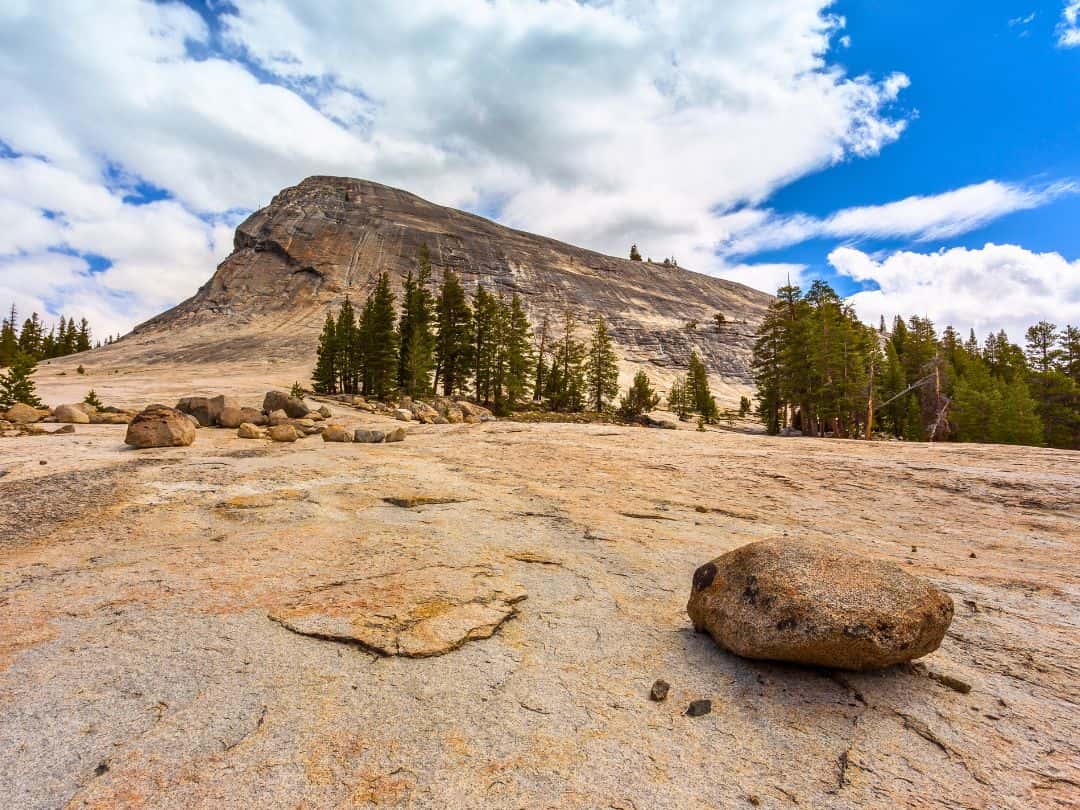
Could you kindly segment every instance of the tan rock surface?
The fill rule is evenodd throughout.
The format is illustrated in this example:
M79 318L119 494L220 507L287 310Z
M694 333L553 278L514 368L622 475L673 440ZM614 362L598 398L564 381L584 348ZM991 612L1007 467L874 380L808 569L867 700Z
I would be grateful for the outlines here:
M228 431L202 431L195 446L124 452L122 426L88 425L66 439L4 438L0 463L0 793L4 807L452 807L669 808L762 807L1064 807L1075 803L1080 776L1080 654L1076 643L1080 605L1080 454L1043 449L779 439L717 431L663 431L608 426L500 423L418 427L394 450L309 441L291 445L245 442ZM840 673L737 658L693 630L685 612L687 582L702 561L755 540L787 532L894 563L934 583L954 600L957 614L940 648L919 663L871 673ZM292 606L354 626L358 618L396 642L419 613L484 599L517 584L528 595L492 633L430 658L384 656L292 631L268 615ZM383 499L406 495L459 498L454 502L399 509ZM432 639L455 639L492 622L469 615ZM385 429L393 420L355 412L356 427ZM370 605L378 582L395 584L383 611ZM664 703L648 699L658 678L671 684ZM711 700L710 714L686 717L689 703ZM161 385L199 389L171 374Z

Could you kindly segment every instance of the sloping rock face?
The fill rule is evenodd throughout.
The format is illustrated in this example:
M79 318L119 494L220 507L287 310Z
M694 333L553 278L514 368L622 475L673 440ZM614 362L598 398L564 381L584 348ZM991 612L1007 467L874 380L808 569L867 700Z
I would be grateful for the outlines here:
M486 219L431 203L406 192L362 180L313 176L281 193L237 228L233 252L194 297L137 328L134 342L143 344L144 359L226 360L256 352L275 357L314 352L327 307L337 307L347 294L359 301L372 289L380 272L387 271L398 282L415 263L422 244L429 247L436 283L447 268L458 272L470 290L478 283L497 293L520 293L535 327L546 317L556 321L568 306L583 319L593 312L603 313L625 360L684 369L692 350L698 350L710 371L747 382L753 334L769 302L769 296L739 284L672 267L611 257L495 224ZM169 353L146 337L169 334ZM721 328L712 321L719 312L727 321Z

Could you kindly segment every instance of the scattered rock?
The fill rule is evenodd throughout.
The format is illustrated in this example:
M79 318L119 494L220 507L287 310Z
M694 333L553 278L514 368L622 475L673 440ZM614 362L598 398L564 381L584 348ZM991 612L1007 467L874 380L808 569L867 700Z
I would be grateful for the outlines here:
M90 424L90 416L86 412L75 405L67 404L58 406L55 408L52 414L56 422L68 424Z
M649 697L651 701L660 702L665 701L668 695L670 687L669 683L661 679L657 679L654 683L651 688Z
M436 409L423 402L417 401L412 403L410 410L413 417L418 421L424 424L432 424L440 415Z
M403 408L396 408L393 413L395 418L401 421L412 421L413 417L412 413L410 410Z
M325 405L324 405L319 408L317 412L323 417L327 419L331 418L333 414L331 410Z
M471 423L492 421L496 421L495 416L488 409L465 400L461 400L456 403L464 415L464 421Z
M350 443L354 441L353 432L339 425L329 425L322 433L323 440L327 442L339 442Z
M938 647L953 617L953 600L934 586L891 565L817 543L780 539L747 544L702 566L695 573L687 610L696 630L709 632L721 647L741 656L855 670L880 668L926 655Z
M290 424L281 424L270 427L268 434L270 439L275 442L290 443L297 441L300 437L300 434L294 426Z
M355 430L354 435L354 441L358 443L382 443L385 439L385 432L381 430L360 428Z
M90 422L93 424L108 424L112 425L121 424L129 424L135 417L138 413L129 411L113 412L97 411L90 416Z
M521 586L505 579L485 566L429 567L421 572L406 570L335 585L315 588L271 609L268 617L295 632L330 640L356 644L379 655L413 657L427 657L445 654L472 640L488 638L516 612L514 605L527 597Z
M5 417L6 421L16 424L29 424L38 422L50 415L48 410L44 409L38 409L21 403L17 403L6 412Z
M52 431L50 435L65 435L74 434L76 431L73 423L68 423L57 429Z
M400 442L405 440L406 436L406 431L404 427L397 427L387 432L385 436L385 442Z
M705 699L691 701L684 714L690 717L697 717L709 714L712 710L712 705L711 700Z
M245 422L240 425L237 432L237 436L242 439L262 439L267 438L267 432L262 428L252 423Z
M136 416L129 425L125 438L125 443L136 448L147 448L181 446L189 446L194 442L196 435L195 426L189 417L178 410L160 405L151 405Z
M217 425L221 412L227 408L240 408L239 404L234 399L220 395L212 397L202 397L194 396L181 398L175 408L183 413L193 415L202 427L212 427Z
M671 420L653 417L648 414L643 414L640 418L642 423L647 427L659 429L677 430L677 423Z
M256 408L246 407L238 407L234 405L229 405L221 410L217 418L217 425L222 428L229 429L237 429L243 422L258 426L266 423L266 416Z
M291 397L286 393L281 391L268 391L265 396L262 409L264 413L270 414L278 410L284 410L289 418L305 418L311 411L302 400Z
M287 424L290 422L290 418L286 412L282 409L278 409L273 411L269 412L267 422L270 426L274 426L283 424Z

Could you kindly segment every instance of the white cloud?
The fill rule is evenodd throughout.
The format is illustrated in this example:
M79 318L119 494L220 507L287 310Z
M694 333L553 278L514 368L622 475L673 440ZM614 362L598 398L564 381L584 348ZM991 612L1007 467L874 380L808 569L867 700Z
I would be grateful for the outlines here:
M801 214L782 216L769 211L750 209L738 211L723 218L722 223L728 234L720 249L725 255L743 255L793 245L813 238L824 237L839 239L868 238L901 238L922 241L940 240L970 232L1004 215L1045 205L1061 196L1080 191L1076 183L1063 182L1036 189L991 180L932 196L915 196L887 204L844 209L822 219Z
M883 314L888 321L896 314L906 316L914 314L930 317L940 329L949 324L964 332L971 327L980 335L1003 327L1014 341L1021 341L1026 327L1044 318L1060 324L1080 324L1080 262L1070 262L1057 253L1034 253L1017 246L988 244L980 249L957 248L933 253L897 252L881 260L851 247L840 247L829 254L829 262L838 272L857 281L876 283L880 289L859 292L849 299L864 322L876 323Z
M1067 0L1058 29L1058 42L1060 46L1065 47L1080 46L1080 0Z
M826 12L829 0L743 0L683 7L652 0L614 0L600 4L531 0L516 3L463 0L457 3L330 0L312 5L273 0L237 0L218 39L198 14L181 4L123 0L100 4L61 4L13 0L0 6L0 140L17 152L40 157L101 199L114 198L115 171L168 190L174 199L137 214L143 227L167 227L149 217L155 211L197 237L175 247L176 275L163 263L160 272L178 286L166 300L164 281L147 290L133 282L121 217L80 230L74 223L59 237L57 223L19 208L21 255L36 256L56 238L78 239L117 263L93 288L122 283L133 298L105 302L117 316L130 305L132 323L152 304L173 302L187 293L194 266L207 278L214 268L205 244L220 244L212 228L187 212L212 214L264 205L277 190L312 174L356 175L407 188L444 204L469 207L487 199L502 199L501 221L620 255L635 241L652 256L677 255L682 265L709 272L736 272L713 254L720 235L714 211L761 200L795 178L850 158L873 156L900 136L906 122L888 111L909 82L901 73L880 80L846 74L825 60L845 21ZM38 191L24 188L9 199L22 204ZM29 181L48 182L40 171Z
M1011 18L1008 22L1009 27L1026 26L1033 22L1038 13L1033 11L1026 15L1013 18Z

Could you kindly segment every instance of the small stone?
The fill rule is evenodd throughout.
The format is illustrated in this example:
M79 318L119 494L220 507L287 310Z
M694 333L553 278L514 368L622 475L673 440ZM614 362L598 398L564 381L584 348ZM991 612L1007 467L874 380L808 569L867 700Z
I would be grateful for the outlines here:
M296 429L290 424L273 425L269 430L269 437L273 442L291 443L298 440L299 434Z
M697 717L709 714L712 710L712 705L711 700L704 699L691 701L684 715L691 717Z
M976 558L976 554L973 552L972 551L969 555L969 558L974 559Z
M361 428L356 430L354 434L354 441L358 443L382 443L385 439L385 435L384 431L372 429L365 429Z
M413 420L413 415L410 410L403 408L394 409L394 417L398 420L407 422Z
M268 413L268 425L273 426L289 423L290 418L286 412L281 409L277 409Z
M76 432L74 424L65 424L61 427L51 432L51 435L62 435L73 434Z
M354 433L339 425L329 425L322 433L322 437L325 442L351 443L354 439Z
M398 427L388 432L385 437L385 442L400 442L405 440L406 432L403 427Z
M54 409L53 416L56 422L70 424L90 424L90 416L83 410L75 405L61 405Z
M667 682L661 679L659 679L654 682L650 691L650 700L657 702L661 702L667 699L670 686Z
M323 405L317 411L323 418L327 419L331 418L333 414L331 410L325 405Z
M245 422L240 425L237 434L240 439L262 439L267 437L266 431L254 424Z

